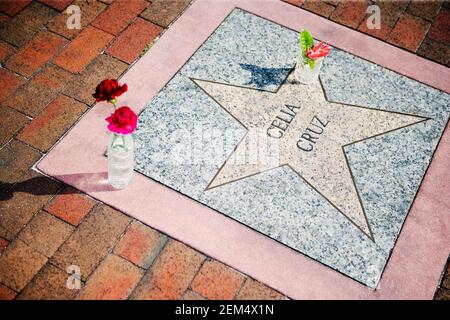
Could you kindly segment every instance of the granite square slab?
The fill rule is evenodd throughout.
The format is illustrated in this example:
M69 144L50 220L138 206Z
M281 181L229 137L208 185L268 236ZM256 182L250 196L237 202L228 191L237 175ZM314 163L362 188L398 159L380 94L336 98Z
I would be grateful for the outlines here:
M282 2L274 0L225 1L197 0L141 60L120 79L129 85L129 92L121 98L121 103L141 112L140 126L137 132L137 173L132 184L126 190L114 190L107 184L106 159L102 153L109 137L103 121L110 109L100 102L64 137L38 165L39 169L245 273L294 298L432 298L450 248L450 220L448 216L450 135L446 127L449 111L450 72L446 68ZM291 75L298 30L304 27L334 47L333 52L325 61L319 82L307 87L295 83Z

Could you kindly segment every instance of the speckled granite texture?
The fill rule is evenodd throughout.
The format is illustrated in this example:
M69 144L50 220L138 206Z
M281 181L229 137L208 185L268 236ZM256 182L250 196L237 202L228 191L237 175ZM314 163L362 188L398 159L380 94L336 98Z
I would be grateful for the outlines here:
M236 8L231 14L141 113L136 138L136 170L340 272L372 288L376 287L384 267L450 114L450 96L439 91L336 49L324 62L321 73L321 80L328 102L366 107L387 111L404 113L431 119L396 130L344 147L345 153L375 241L371 240L332 205L288 166L282 166L207 190L208 186L246 134L247 129L190 78L274 92L278 90L294 65L293 55L297 46L297 33Z

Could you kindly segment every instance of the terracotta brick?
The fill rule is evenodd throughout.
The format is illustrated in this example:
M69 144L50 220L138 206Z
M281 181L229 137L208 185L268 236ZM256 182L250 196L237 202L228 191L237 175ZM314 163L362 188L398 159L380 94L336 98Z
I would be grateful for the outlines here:
M65 94L85 103L90 105L96 100L91 96L95 91L96 86L103 80L109 78L118 78L127 68L127 64L124 63L108 55L102 54L95 59L83 72L75 76L75 77L68 87L66 87Z
M365 33L382 40L386 40L392 29L392 28L381 19L380 29L369 29L367 25L367 19L369 18L365 18L361 23L358 28L358 30Z
M38 1L47 5L60 11L62 11L66 9L74 0L40 0Z
M23 47L6 62L5 66L9 69L26 77L30 77L41 67L55 56L63 46L67 44L68 41L60 36L47 31L41 31L26 45Z
M1 238L0 239L0 255L2 254L9 244L9 241L5 239Z
M303 8L309 11L313 12L317 14L328 18L335 9L335 7L320 0L306 0L302 7Z
M191 0L179 0L175 1L159 0L154 0L151 4L140 16L160 26L164 27L168 27L185 9L189 4Z
M422 56L434 61L445 65L450 62L450 46L438 41L432 40L427 37L422 43L417 53Z
M430 24L424 20L407 14L405 14L399 20L390 34L387 40L388 42L406 49L415 52L423 40L429 28Z
M25 84L16 90L4 103L4 105L22 112L30 116L34 117L38 116L45 107L58 96L59 92L65 87L72 77L72 74L54 65L48 65L40 72Z
M135 0L131 1L127 0L116 0L111 6L100 14L92 23L92 25L111 34L116 35L127 27L127 25L147 7L148 3L144 0Z
M23 176L27 173L29 169L40 157L39 152L20 142L16 140L12 140L0 150L0 181L3 183L12 183L16 182Z
M77 226L81 221L92 209L96 203L96 201L86 195L75 189L71 187L65 187L57 196L50 201L45 208L46 211L75 226Z
M98 1L75 0L72 4L79 6L82 14L81 25L81 29L67 29L67 20L69 16L66 12L61 13L53 19L47 25L48 29L69 39L75 38L81 31L83 29L91 23L98 15L101 12L106 8L106 5Z
M154 40L160 33L164 29L148 21L138 18L135 22L128 27L117 39L113 44L106 52L111 55L129 64L136 60L148 44Z
M439 13L437 17L436 17L428 34L428 37L433 38L431 39L447 42L445 43L450 44L450 10L448 9L442 9Z
M50 258L59 247L71 234L74 228L68 224L53 216L45 212L41 211L36 215L33 218L23 230L19 233L18 238L35 249L35 250Z
M290 4L297 6L301 6L304 2L306 0L281 0L283 1Z
M348 1L340 2L336 8L333 12L330 17L331 20L349 27L353 28L357 28L358 26L364 18L366 14L367 6L367 2L359 0L360 1Z
M16 291L22 290L25 286L41 268L46 263L47 258L36 251L32 247L27 245L22 241L17 239L12 242L0 258L0 283L1 283Z
M128 297L143 275L143 271L129 262L115 255L108 255L108 256L90 277L77 298L81 300L122 300Z
M52 258L52 263L64 270L71 265L76 265L80 267L82 280L86 280L100 262L109 252L114 246L121 236L130 222L130 218L115 210L104 205L98 205L92 212L78 227L71 236L59 249Z
M184 300L205 300L207 299L201 296L197 293L191 290L187 290L184 294L182 298Z
M22 46L32 39L33 37L46 23L57 15L57 11L37 2L33 2L17 15L13 18L11 22L3 26L0 30L0 38L18 47Z
M0 13L0 28L1 30L2 26L10 21L11 21L12 18L2 13Z
M439 11L443 2L442 0L426 0L424 1L411 1L407 9L407 12L415 16L417 16L431 21L435 18Z
M0 105L0 124L1 122L0 131L0 148L8 141L25 125L29 122L28 118L22 114L10 108Z
M14 47L6 43L7 42L0 41L0 63L4 62L5 61L13 54L17 51Z
M2 102L22 84L24 83L24 79L3 68L0 68L0 102Z
M192 290L209 299L229 300L234 298L239 290L245 279L245 276L217 261L214 260L205 262L199 272L194 279L191 285Z
M48 150L77 120L87 109L86 105L65 96L60 95L60 96L47 106L38 117L37 117L20 132L17 137L20 140L44 152Z
M146 226L139 222L133 222L114 250L115 253L125 259L143 268L148 269L156 258L167 241L167 237L160 233Z
M286 298L283 295L261 283L248 277L244 284L240 290L236 298L239 300L282 300Z
M22 10L29 4L33 1L31 0L1 0L0 3L0 11L7 14L11 16L14 16Z
M31 171L25 176L25 180L16 184L8 191L0 190L0 195L4 196L0 202L0 236L11 241L18 233L31 219L35 213L39 211L49 198L57 192L60 186L59 183L37 173Z
M16 296L16 292L15 292L9 288L1 284L0 285L0 300L13 300Z
M200 267L205 258L203 255L181 243L177 241L171 240L166 246L151 268L147 272L143 279L136 290L132 295L132 299L137 299L141 300L150 299L162 300L169 299L173 300L181 298L183 294L187 289L194 276Z
M81 32L61 53L54 61L54 63L71 72L77 73L83 70L107 45L113 38L113 36L103 31L93 27L88 27Z
M450 262L447 267L447 269L442 282L442 287L449 289L450 289Z
M74 298L78 294L79 290L75 289L69 289L67 286L67 282L69 274L62 270L48 263L47 263L17 297L18 300L69 300Z
M444 300L449 301L450 299L450 290L443 288L438 289L438 290L434 299L437 300Z
M403 14L409 4L409 0L398 0L394 1L390 0L376 0L372 2L381 8L380 9L381 18L382 24L386 24L388 26L392 28L396 24L398 20Z

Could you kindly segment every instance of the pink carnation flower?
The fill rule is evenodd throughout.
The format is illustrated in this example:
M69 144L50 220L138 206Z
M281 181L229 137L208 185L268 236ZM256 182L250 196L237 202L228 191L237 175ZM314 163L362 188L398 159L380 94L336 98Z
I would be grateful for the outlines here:
M330 52L331 51L331 47L327 45L322 42L319 42L318 44L313 47L313 49L311 49L307 50L306 55L307 57L311 59L315 59L327 56Z
M112 115L105 119L108 123L107 128L112 132L120 134L127 134L131 133L136 129L138 116L127 106L122 106L115 111Z

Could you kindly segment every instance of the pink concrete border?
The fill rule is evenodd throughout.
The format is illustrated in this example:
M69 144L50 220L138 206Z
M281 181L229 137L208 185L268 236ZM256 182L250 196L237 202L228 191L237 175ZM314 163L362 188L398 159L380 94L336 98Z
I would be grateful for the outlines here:
M417 196L377 289L371 290L355 281L208 208L139 174L128 189L117 191L111 190L106 181L107 160L102 154L108 138L104 120L110 109L101 103L87 113L83 118L38 164L39 170L81 190L100 200L197 249L261 281L295 299L428 299L432 298L450 250L450 169L450 128L446 130ZM450 92L450 76L449 69L327 20L277 0L197 0L176 22L144 57L123 76L122 81L128 83L130 91L121 98L121 103L133 106L137 111L141 110L166 83L230 12L236 6L294 29L306 27L319 38L333 45L442 90Z

